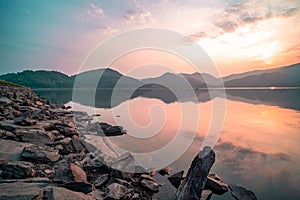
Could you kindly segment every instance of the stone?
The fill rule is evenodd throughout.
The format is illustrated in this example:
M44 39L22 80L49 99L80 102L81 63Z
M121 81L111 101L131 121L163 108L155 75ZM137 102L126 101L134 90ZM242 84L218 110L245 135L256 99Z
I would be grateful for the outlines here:
M181 183L181 181L183 178L184 171L180 171L180 172L174 174L169 177L168 178L168 179L175 188L179 188L179 187Z
M4 105L3 104L9 105L13 103L13 101L12 101L8 98L4 96L0 96L0 104Z
M235 199L240 200L257 200L257 198L254 192L251 191L243 187L235 185L230 185L229 188L231 190L231 194Z
M154 181L150 181L150 180L143 179L140 183L141 183L141 186L152 192L156 193L159 192L159 184Z
M187 200L196 200L201 198L202 192L204 189L206 184L207 178L207 176L212 166L215 161L215 153L210 147L206 146L199 153L194 159L188 171L187 175L185 179L178 189L177 194L176 194L178 199Z
M92 196L84 194L80 192L75 192L64 188L58 187L49 187L47 188L42 190L41 193L41 199L56 200L93 200L96 199Z
M93 187L90 183L84 182L72 182L68 183L65 183L61 185L60 186L73 191L85 193L85 194L89 193L93 191Z
M124 186L129 187L129 183L127 181L117 178L113 177L108 181L108 185L112 184L113 183L117 183Z
M165 200L174 200L176 196L176 192L177 190L169 181L166 176L162 176L161 174L157 173L155 173L153 177L158 184L160 185L159 192L154 194L153 195L153 199L156 200L164 199Z
M72 163L71 162L69 158L65 158L57 163L55 166L55 171L54 182L68 183L77 182L87 182L87 180L86 173L78 166Z
M207 177L207 181L205 187L206 189L210 190L215 194L221 195L227 192L228 190L228 185L222 181L220 177L218 175L214 174L209 174Z
M108 174L103 174L101 175L95 180L94 185L96 188L101 188L108 180L108 176L109 178Z
M149 175L147 174L141 174L140 178L141 177L143 179L150 180L151 181L155 181L155 179Z
M17 182L12 183L1 183L0 186L0 199L7 200L15 200L13 199L24 200L35 199L39 196L41 189L41 188L46 186L45 183L35 183Z
M21 142L25 142L34 144L39 145L43 145L52 143L52 137L44 131L40 130L33 129L31 130L17 130L15 133L15 134L19 139Z
M203 190L202 192L201 199L199 200L210 200L212 196L213 192L209 190Z
M108 192L104 198L104 200L117 200L122 199L125 195L131 191L131 190L124 186L117 183L113 183L107 186Z
M38 106L43 106L44 104L44 103L40 101L36 101L35 104Z
M33 164L28 162L22 161L17 161L13 162L8 162L8 163L3 165L2 168L2 170L1 177L5 179L19 179L23 178L30 177L34 176L35 172L35 171L33 168Z
M24 158L34 162L43 163L52 163L58 161L60 158L60 154L59 156L58 151L44 146L45 147L41 147L36 145L32 145L32 146L24 148L21 154L22 158Z
M165 175L170 175L171 171L170 167L166 167L162 169L157 172L164 176Z
M0 140L0 157L1 159L4 158L9 161L16 161L20 159L20 155L24 147L28 147L32 145L33 144L20 142L7 140L1 139Z
M85 150L85 148L82 144L80 138L76 135L74 135L71 140L73 146L75 150L75 152L80 152L84 150Z
M125 134L127 133L123 131L123 127L121 126L111 126L111 127L105 130L104 133L106 136L116 136Z

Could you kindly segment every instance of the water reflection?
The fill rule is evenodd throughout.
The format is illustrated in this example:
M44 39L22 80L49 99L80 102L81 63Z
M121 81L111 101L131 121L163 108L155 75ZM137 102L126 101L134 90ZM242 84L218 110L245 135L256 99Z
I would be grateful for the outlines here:
M255 104L275 105L284 108L288 108L296 110L300 110L300 105L299 101L300 97L300 88L290 89L262 89L246 88L244 89L226 89L226 93L227 99ZM190 89L179 89L175 91L171 91L165 87L160 89L141 89L137 90L131 95L130 100L139 97L154 98L159 99L166 103L195 101L195 99L192 93L196 95L196 102L206 102L217 97L221 97L224 98L225 96L222 92L215 89L210 92L206 89L198 89L191 92ZM123 89L116 91L112 89L98 89L95 95L95 106L99 108L112 108L128 100L127 96L129 90ZM38 94L44 97L52 102L56 102L58 104L64 104L72 100L72 89L44 89L40 90L33 90ZM92 106L87 97L90 95L89 89L81 90L81 95L82 95L80 104ZM114 101L111 101L112 94L114 91ZM178 96L180 96L179 101Z
M214 147L218 159L211 171L220 175L226 182L242 185L255 191L259 199L300 199L300 190L298 186L300 181L300 136L299 132L300 124L299 102L300 90L227 90L227 107L226 118L223 130L218 142ZM188 97L179 104L176 100L176 96L163 91L158 92L146 90L141 92L128 101L122 101L122 94L117 105L109 105L109 95L111 91L105 91L100 98L104 101L98 105L103 108L97 108L96 112L101 114L98 120L114 124L123 125L128 131L128 135L108 139L115 145L129 151L138 153L155 151L165 146L175 137L180 137L182 143L177 143L177 148L170 149L168 156L172 156L186 141L192 141L191 145L180 158L171 164L173 171L187 170L193 157L197 154L208 129L211 115L211 99L219 100L218 95L210 97L207 91L196 91L198 102L191 102ZM191 120L182 121L181 106L191 110L199 109L199 118L197 122L198 128L194 126L195 121ZM130 118L123 114L124 108L129 108ZM84 110L90 106L74 103ZM144 162L156 162L148 156ZM215 195L213 199L220 199ZM63 95L70 93L59 93ZM147 137L138 137L142 135Z

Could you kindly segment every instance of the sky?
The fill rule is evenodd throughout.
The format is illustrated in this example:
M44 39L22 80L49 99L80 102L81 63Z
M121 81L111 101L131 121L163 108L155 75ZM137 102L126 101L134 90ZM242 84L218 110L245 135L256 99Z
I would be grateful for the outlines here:
M168 29L179 33L201 46L216 65L221 76L253 70L273 68L300 62L300 0L188 0L184 1L180 0L95 0L91 1L85 0L62 1L58 0L49 1L31 0L0 0L0 74L22 71L26 69L36 69L57 70L67 74L76 74L87 55L100 43L125 31L151 27ZM155 52L145 51L136 54L132 54L115 62L114 68L121 72L126 73L126 66L130 66L134 61L136 57L148 59L155 56ZM176 68L177 70L189 73L193 72L183 65ZM156 73L164 73L163 68L155 67L160 69ZM180 63L176 57L173 62Z

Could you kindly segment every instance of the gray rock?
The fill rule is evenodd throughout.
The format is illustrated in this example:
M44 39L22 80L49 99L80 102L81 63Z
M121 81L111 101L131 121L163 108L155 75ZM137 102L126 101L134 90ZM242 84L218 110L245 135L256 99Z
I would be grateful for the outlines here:
M185 200L197 200L201 198L202 192L203 191L206 184L207 178L207 176L212 166L215 161L215 154L213 150L209 147L204 147L204 148L194 159L188 171L186 178L180 186L176 195L178 199Z
M154 194L153 197L153 199L158 200L158 199L162 200L174 200L176 196L176 191L177 191L175 187L171 184L167 178L167 177L160 175L162 174L156 173L155 173L153 177L158 184L160 185L159 192Z
M15 133L15 134L19 139L20 141L34 144L38 145L42 145L52 143L52 139L54 139L46 132L41 130L37 130L33 129L34 130L17 130Z
M28 147L32 145L33 144L27 143L19 142L7 140L0 139L0 157L1 159L4 158L9 161L14 161L19 160L20 156L21 153L24 148L24 147Z
M257 198L254 192L251 191L243 187L235 185L230 185L229 187L231 191L231 194L235 199L240 200L257 200Z
M103 174L101 175L95 180L94 185L96 188L101 188L108 180L108 174Z
M8 163L3 165L2 168L2 170L1 177L5 179L19 179L23 178L30 177L34 176L35 172L35 171L33 168L33 164L28 162L22 161L17 161L13 162L8 162Z
M141 186L152 192L156 193L159 192L159 184L153 181L148 180L144 179L141 181Z
M117 200L121 199L127 194L131 191L131 190L124 186L117 183L113 183L107 186L108 192L104 198L106 200Z
M209 190L203 190L202 192L201 199L199 200L210 200L212 196L213 192Z
M0 104L4 104L9 105L13 103L10 99L4 96L0 96Z
M14 199L21 200L28 200L35 199L40 195L41 189L41 188L47 186L43 183L32 183L20 182L16 182L14 183L1 183L0 186L0 199L5 200L16 200Z
M58 161L60 158L60 154L59 156L58 151L44 146L45 147L35 146L37 145L32 145L32 146L24 148L21 154L22 157L29 160L40 163L49 163Z
M180 172L174 174L169 177L168 178L168 179L176 189L177 188L180 186L181 182L181 181L183 178L184 171L180 171Z
M214 174L209 174L207 177L207 181L205 187L206 189L210 190L215 194L221 195L227 192L228 190L228 185L222 181L220 177L218 175Z
M90 183L84 182L73 182L69 183L65 183L61 185L60 186L73 191L85 193L85 194L89 193L93 191L93 187Z
M127 181L117 178L113 177L108 181L108 185L112 184L113 183L117 183L126 187L129 187L129 183Z
M85 150L85 148L82 143L80 139L77 135L75 135L73 136L71 141L73 146L75 150L75 152L80 152L84 150Z

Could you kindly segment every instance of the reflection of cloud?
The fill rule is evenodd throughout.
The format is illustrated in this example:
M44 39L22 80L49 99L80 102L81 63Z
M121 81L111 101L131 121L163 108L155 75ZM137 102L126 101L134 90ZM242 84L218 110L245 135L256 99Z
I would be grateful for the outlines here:
M104 13L103 9L97 6L93 3L91 2L89 6L89 10L88 8L87 13L89 16L95 17L95 18L100 16L101 17L106 17Z
M140 10L130 10L124 15L124 19L129 23L134 23L144 25L150 25L154 23L155 21L155 19L153 17L151 12L150 11Z

